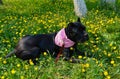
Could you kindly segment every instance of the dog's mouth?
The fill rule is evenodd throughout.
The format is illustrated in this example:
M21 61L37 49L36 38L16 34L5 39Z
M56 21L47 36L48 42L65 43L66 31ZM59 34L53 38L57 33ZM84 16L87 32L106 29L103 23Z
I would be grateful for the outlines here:
M81 38L78 42L83 43L89 40L89 37L88 36L86 37Z

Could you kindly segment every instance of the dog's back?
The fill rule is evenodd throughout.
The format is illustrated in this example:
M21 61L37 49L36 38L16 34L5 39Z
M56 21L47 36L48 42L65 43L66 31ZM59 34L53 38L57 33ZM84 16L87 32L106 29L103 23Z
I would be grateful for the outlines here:
M33 59L40 56L41 52L46 52L47 51L52 52L52 53L56 51L57 48L54 42L54 36L57 34L55 33L51 34L42 34L32 35L28 35L22 38L18 43L18 44L15 49L16 50L15 55L19 58L24 59L22 60L32 59L33 57Z

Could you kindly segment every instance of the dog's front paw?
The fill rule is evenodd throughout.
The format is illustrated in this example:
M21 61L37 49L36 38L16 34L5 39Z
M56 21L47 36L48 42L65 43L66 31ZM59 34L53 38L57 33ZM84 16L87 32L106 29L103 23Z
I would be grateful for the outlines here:
M69 60L71 63L80 63L80 59L72 58Z
M65 58L62 60L69 61L72 63L80 63L80 59L72 58Z

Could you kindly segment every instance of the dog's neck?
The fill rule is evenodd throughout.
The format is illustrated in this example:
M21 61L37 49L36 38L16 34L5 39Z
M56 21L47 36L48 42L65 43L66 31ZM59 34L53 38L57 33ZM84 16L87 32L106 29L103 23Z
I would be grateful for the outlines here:
M55 37L55 44L61 47L64 45L65 48L67 48L72 46L76 43L74 41L70 40L67 36L65 32L65 28L64 28L60 30Z

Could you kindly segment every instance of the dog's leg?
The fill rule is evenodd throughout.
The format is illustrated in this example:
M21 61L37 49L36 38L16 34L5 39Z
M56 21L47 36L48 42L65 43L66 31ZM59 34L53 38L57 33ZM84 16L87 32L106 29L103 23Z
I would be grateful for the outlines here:
M65 61L70 61L72 63L80 63L80 60L72 57L74 53L74 50L69 49L71 48L68 48L64 49L63 53L63 57Z
M5 57L6 58L11 57L14 53L15 55L16 50L14 48L14 50L7 54Z
M75 54L78 56L80 55L84 57L84 56L91 57L93 56L89 54L88 54L83 51L80 51L77 47L77 45L74 45Z
M82 51L78 50L76 43L73 47L76 55L79 56L79 55L84 56L85 56L85 52L80 52Z
M36 62L36 58L39 58L40 54L40 49L36 47L33 48L27 51L22 51L19 57L20 58L23 60L27 60L31 59L35 65L37 61Z

